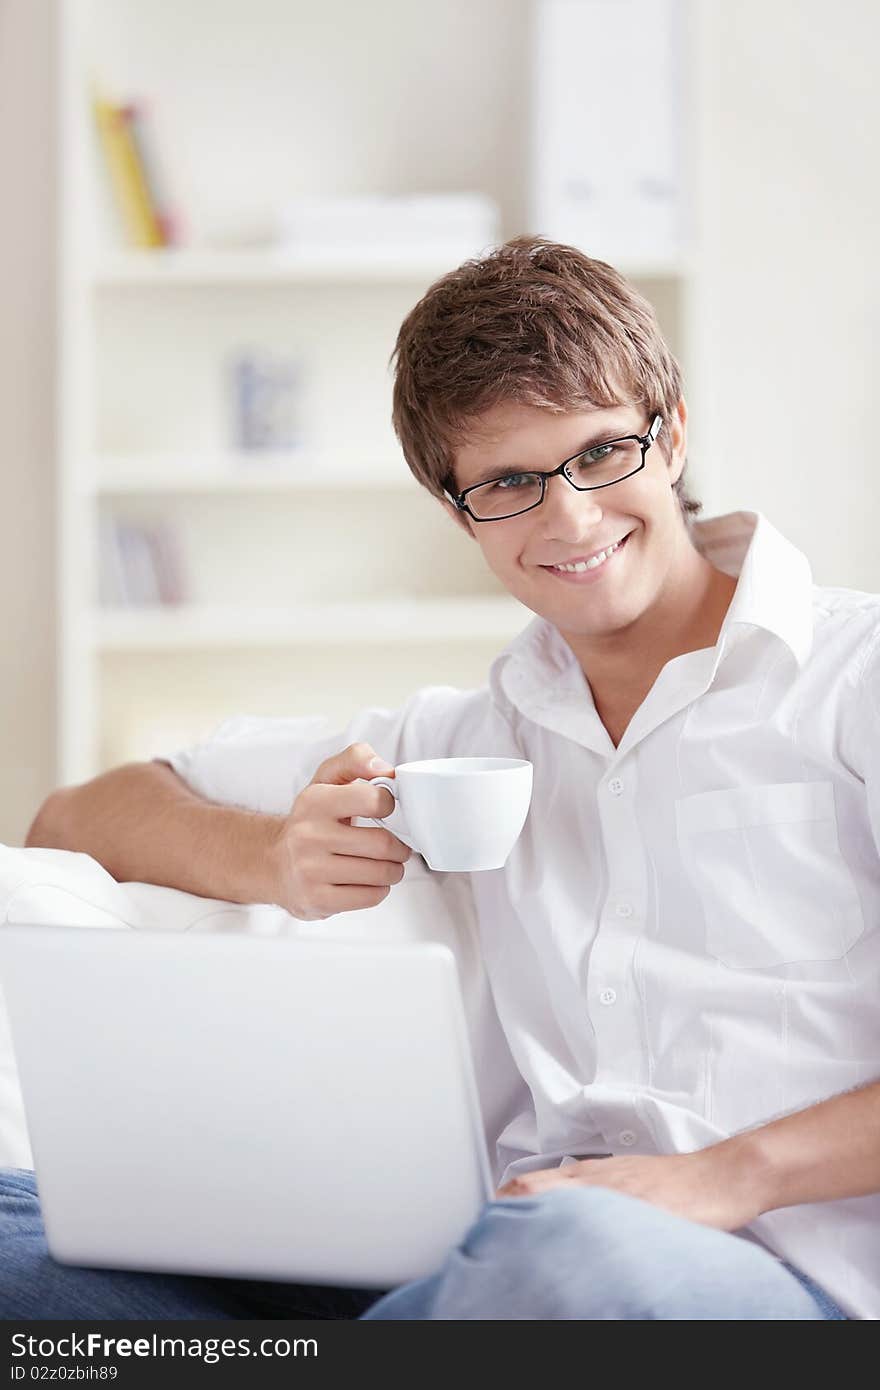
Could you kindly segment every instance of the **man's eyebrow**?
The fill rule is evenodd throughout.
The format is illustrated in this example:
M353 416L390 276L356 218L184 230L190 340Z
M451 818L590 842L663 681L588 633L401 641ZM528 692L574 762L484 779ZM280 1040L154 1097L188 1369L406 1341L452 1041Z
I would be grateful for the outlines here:
M637 433L637 428L619 424L604 425L591 432L586 439L568 458L572 458L598 444ZM507 466L501 464L481 470L478 475L465 486L469 488L494 479L504 477L514 473L547 471L529 467L521 463Z

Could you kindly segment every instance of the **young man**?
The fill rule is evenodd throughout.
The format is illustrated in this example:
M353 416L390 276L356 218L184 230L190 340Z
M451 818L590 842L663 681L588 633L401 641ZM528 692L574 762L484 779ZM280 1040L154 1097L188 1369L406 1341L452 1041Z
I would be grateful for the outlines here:
M441 279L406 318L397 341L394 421L409 467L480 547L493 573L537 618L495 661L482 690L419 690L400 710L366 709L341 734L317 739L311 722L232 720L207 743L156 765L127 767L51 796L35 821L28 843L87 851L120 879L149 880L235 901L276 901L307 920L379 902L402 877L409 852L390 832L351 822L392 811L391 795L366 783L381 762L460 754L513 754L534 763L534 796L527 824L504 870L471 877L484 957L499 1017L524 1084L522 1108L500 1135L501 1191L436 1275L383 1296L322 1293L339 1315L396 1318L836 1318L880 1315L880 738L880 598L812 587L807 561L761 517L744 513L699 523L684 484L688 419L679 372L647 303L614 270L567 247L521 238ZM30 1177L17 1175L18 1209L31 1243L7 1239L6 1273L17 1264L19 1294L1 1293L16 1316L124 1316L134 1297L143 1316L254 1315L267 1292L231 1284L61 1270L45 1257ZM276 1288L275 1308L302 1315L306 1293Z

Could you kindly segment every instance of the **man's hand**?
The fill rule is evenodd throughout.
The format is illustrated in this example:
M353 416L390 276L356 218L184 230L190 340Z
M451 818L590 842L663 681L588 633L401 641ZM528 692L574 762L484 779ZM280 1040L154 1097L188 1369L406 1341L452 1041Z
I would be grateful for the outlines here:
M367 779L381 775L394 777L394 769L387 764L370 766L376 752L366 743L358 743L327 760L317 770L310 784L302 790L281 825L273 850L278 890L274 900L301 920L321 920L341 911L356 910L378 905L404 876L404 863L413 852L388 829L352 826L351 817L381 817L392 813L395 800L386 788L370 786Z
M518 1175L497 1191L499 1198L537 1195L559 1186L573 1185L606 1187L639 1198L684 1218L726 1231L733 1231L750 1223L765 1210L763 1183L745 1148L727 1141L695 1152L681 1155L633 1155L581 1160L575 1164Z

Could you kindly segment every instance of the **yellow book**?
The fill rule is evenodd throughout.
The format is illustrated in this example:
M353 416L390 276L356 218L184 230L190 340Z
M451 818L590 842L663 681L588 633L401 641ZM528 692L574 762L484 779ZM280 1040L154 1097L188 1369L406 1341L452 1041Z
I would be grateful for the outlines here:
M114 196L129 242L137 247L157 247L164 244L163 233L156 213L152 206L145 176L124 110L94 95L93 108L100 141Z

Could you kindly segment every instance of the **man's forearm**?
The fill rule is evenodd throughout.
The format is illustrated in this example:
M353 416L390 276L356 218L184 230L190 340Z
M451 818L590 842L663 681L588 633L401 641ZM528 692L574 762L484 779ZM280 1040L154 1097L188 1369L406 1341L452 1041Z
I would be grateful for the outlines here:
M192 793L170 768L156 763L128 764L82 785L62 789L47 799L30 829L25 844L84 852L99 862L120 882L141 881L174 887L201 896L240 902L275 902L274 842L282 818L216 805Z
M760 1177L763 1211L805 1203L829 1201L880 1192L880 1080L818 1103L810 1107L735 1136L714 1147L727 1150Z

